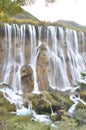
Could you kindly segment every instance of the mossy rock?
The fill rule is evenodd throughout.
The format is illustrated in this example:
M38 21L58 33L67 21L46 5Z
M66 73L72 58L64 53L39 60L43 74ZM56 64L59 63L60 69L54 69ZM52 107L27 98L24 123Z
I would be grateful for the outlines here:
M72 103L69 98L69 95L64 92L63 94L63 92L55 91L51 93L51 94L54 100L55 99L57 102L57 107L58 105L57 110L60 109L68 110L69 108L72 104Z
M73 115L73 119L74 118L79 122L77 123L81 124L85 123L86 125L86 122L83 122L84 119L86 119L86 109L82 109L78 108L80 109L76 109Z
M80 95L82 100L83 99L85 102L86 100L86 90L80 90Z
M61 109L65 110L67 111L72 104L72 103L67 95L65 95L62 93L58 91L54 92L44 91L39 95L33 94L32 93L26 94L24 96L25 102L25 106L27 106L30 100L31 102L32 100L32 105L34 110L39 113L47 113L51 114L51 108L49 107L52 107L53 111L56 112Z
M4 98L2 93L0 91L0 115L2 115L10 112L16 110L15 105L13 104L11 104Z
M86 90L86 84L82 82L83 83L79 83L80 89L81 90Z
M80 76L85 77L86 76L86 72L84 72L80 74L82 75Z
M24 94L25 104L26 108L30 100L31 102L32 100L32 108L38 113L50 113L50 105L44 98L42 94L39 95L30 93L25 95Z

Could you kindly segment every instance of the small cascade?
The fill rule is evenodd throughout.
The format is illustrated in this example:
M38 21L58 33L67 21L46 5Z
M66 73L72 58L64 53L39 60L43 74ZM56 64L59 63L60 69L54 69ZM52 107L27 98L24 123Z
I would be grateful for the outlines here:
M46 98L46 100L50 105L51 115L55 115L54 114L52 106L52 103L48 100Z
M8 88L2 88L1 90L0 88L0 92L2 92L4 96L11 104L15 104L17 108L18 107L21 108L24 102L23 98L21 98L23 97L19 95L14 93L15 92Z
M70 98L70 100L74 102L74 104L69 108L68 112L69 116L73 116L74 110L75 112L76 107L78 104L80 102L86 106L86 102L83 101L80 97L80 95L75 96L77 95L71 95Z

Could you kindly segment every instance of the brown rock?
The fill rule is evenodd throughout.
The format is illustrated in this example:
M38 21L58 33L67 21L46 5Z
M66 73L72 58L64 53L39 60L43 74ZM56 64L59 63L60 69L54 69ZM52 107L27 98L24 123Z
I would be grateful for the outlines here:
M34 85L33 72L31 66L24 65L24 67L23 65L20 71L21 79L22 88L23 92L28 93L28 92L32 92L33 90Z
M49 87L48 79L48 75L49 67L48 69L49 64L48 53L46 46L46 44L42 44L39 51L40 51L39 56L38 54L37 67L37 73L38 83L39 89L40 91L44 91L47 90L48 86Z

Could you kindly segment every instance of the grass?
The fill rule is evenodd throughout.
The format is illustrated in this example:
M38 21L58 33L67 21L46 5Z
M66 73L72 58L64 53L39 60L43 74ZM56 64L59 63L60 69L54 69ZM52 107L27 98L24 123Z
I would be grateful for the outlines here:
M24 117L20 116L22 117L19 116L8 114L4 116L1 116L0 119L0 126L1 130L50 130L50 126L47 125L47 126L42 123L36 122L31 121L31 116L26 116Z

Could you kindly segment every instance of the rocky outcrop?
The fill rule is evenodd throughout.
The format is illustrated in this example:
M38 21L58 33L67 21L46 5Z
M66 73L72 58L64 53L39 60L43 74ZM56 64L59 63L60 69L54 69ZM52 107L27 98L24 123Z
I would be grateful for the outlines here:
M0 93L0 116L4 115L12 111L15 111L16 110L16 106L14 104L10 104L4 97L1 91Z
M68 95L66 95L60 92L56 91L50 91L52 92L47 91L43 91L40 95L38 95L30 93L28 95L28 93L23 95L23 96L25 100L25 104L26 108L28 106L28 102L31 101L32 101L32 109L33 109L38 113L50 113L50 114L52 113L51 109L51 107L53 111L57 113L60 109L63 110L67 111L70 107L72 104L72 103L68 97Z
M33 80L34 82L33 76L33 72L31 66L25 65L23 66L22 66L20 71L21 79L22 88L23 92L28 93L28 92L32 92L33 90L34 84Z
M44 91L47 90L48 86L49 87L48 77L49 67L49 59L48 52L46 46L46 42L42 44L39 49L39 53L37 61L37 73L38 83L39 89L40 91Z

